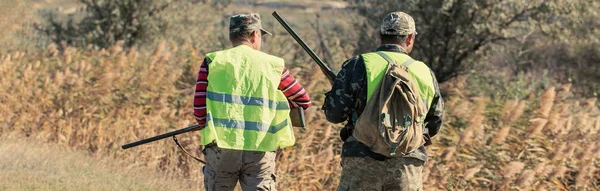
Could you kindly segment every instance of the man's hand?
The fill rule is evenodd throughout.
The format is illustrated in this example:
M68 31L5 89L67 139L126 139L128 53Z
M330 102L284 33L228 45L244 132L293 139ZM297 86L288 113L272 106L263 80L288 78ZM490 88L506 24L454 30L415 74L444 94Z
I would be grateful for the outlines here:
M339 133L340 134L340 138L345 142L352 134L352 129L345 127L341 129Z

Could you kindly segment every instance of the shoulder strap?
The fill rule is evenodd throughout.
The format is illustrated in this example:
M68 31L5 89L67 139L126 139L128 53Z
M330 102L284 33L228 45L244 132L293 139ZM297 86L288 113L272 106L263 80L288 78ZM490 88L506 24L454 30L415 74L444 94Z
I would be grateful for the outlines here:
M197 157L192 155L193 154L191 154L185 149L183 147L179 142L175 135L172 136L173 140L177 145L183 152L197 161L203 164L206 164L205 161L204 161Z
M411 58L410 58L409 59L405 61L402 65L408 68L410 64L411 65L415 60Z
M395 62L387 55L379 51L376 52L376 53L385 59L388 63L393 64L395 64Z
M391 63L395 64L395 62L387 55L379 51L376 52L376 53L384 58L388 63ZM414 61L415 60L409 57L409 59L405 61L402 65L408 68L408 66L412 64Z

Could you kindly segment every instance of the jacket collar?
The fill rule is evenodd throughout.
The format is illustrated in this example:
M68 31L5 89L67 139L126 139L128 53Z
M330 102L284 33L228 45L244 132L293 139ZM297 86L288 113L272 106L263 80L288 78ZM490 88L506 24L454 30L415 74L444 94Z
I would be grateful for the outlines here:
M398 45L394 44L385 44L380 46L375 50L377 51L381 51L396 52L406 54L408 54L406 50L402 47Z

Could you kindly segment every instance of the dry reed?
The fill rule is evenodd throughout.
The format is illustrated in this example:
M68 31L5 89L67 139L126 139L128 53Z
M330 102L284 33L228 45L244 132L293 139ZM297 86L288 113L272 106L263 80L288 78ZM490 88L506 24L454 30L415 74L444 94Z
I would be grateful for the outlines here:
M529 133L530 138L533 138L539 135L542 131L548 121L547 119L540 118L536 118L529 121L533 124L529 127L528 135Z
M504 127L498 131L493 139L492 138L491 144L501 144L505 142L510 132L511 127L509 126L505 126L507 127Z
M538 110L538 114L542 116L541 117L547 118L548 117L553 105L556 96L556 92L554 87L550 87L541 97L540 104L540 109Z
M181 56L172 45L164 41L151 52L139 52L133 49L123 50L116 47L98 51L68 48L62 53L55 44L40 53L20 52L0 56L0 75L4 77L0 82L0 136L18 137L23 136L56 143L95 155L122 161L131 169L141 166L146 166L160 171L171 177L201 182L201 167L180 152L169 141L162 141L126 151L119 150L119 146L127 142L155 135L193 124L194 120L191 114L193 85L189 85L198 69L200 60L197 55ZM577 187L594 188L592 184L580 186L581 182L592 182L597 176L600 145L595 138L600 127L600 114L590 98L583 106L562 96L569 88L563 87L556 92L551 88L544 93L541 99L536 98L510 101L504 104L499 116L493 116L499 123L487 119L489 99L471 96L465 91L461 91L461 96L448 98L443 126L440 132L433 140L434 144L427 147L430 159L424 166L425 189L430 190L494 190L510 184L512 189L522 188L555 190L559 187L554 181L568 182L567 179L577 179ZM338 183L341 170L340 162L341 144L338 133L341 125L332 125L324 119L319 100L315 100L315 105L306 112L309 130L295 129L297 137L297 146L280 151L277 168L279 190L333 190ZM300 82L307 85L310 95L318 95L323 81L317 74L319 69L314 67L306 71L295 71ZM191 133L178 137L185 147L200 155L198 134ZM527 104L539 102L540 106L533 109ZM532 169L524 169L526 164L538 164ZM576 177L571 177L567 172L577 172ZM565 184L568 189L575 189L574 185ZM178 87L177 84L186 84L190 87ZM521 119L525 117L531 119L530 123ZM482 140L491 140L489 146ZM523 139L535 135L536 139ZM532 110L533 115L523 112Z
M517 173L521 172L524 167L525 167L525 163L516 161L513 161L504 166L502 171L503 173L504 178L510 179L510 178L514 177Z
M516 181L516 185L519 187L523 188L524 187L530 187L534 180L536 175L536 172L532 170L525 170L519 177Z
M463 178L466 180L468 180L474 177L476 173L478 173L481 169L484 166L480 164L481 165L478 165L474 167L467 169L464 173Z
M520 101L516 108L512 111L510 117L508 117L508 124L512 124L514 123L520 118L524 111L527 103L524 101Z

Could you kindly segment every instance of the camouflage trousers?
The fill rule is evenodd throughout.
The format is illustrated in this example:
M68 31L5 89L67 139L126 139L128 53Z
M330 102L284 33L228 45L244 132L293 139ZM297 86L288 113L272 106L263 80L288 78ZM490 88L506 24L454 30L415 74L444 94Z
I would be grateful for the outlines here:
M342 173L340 183L337 190L340 191L364 191L419 191L423 190L422 185L422 174L424 161L418 159L405 157L406 158L392 158L384 161L380 161L368 158L356 157L343 157L341 162L342 168Z
M206 164L203 168L205 190L210 191L233 191L238 181L243 191L257 190L270 191L276 191L275 162L276 152L243 151L239 150L233 150L220 148L216 146L206 147L203 152L205 156Z

